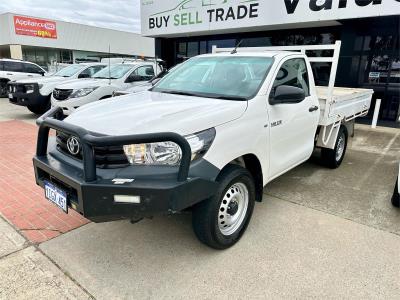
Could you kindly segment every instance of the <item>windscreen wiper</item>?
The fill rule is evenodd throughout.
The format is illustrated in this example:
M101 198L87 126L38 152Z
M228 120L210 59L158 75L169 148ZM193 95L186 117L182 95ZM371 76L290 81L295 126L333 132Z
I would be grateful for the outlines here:
M217 96L209 96L212 98L226 100L233 100L244 101L248 99L246 97L238 96L221 95Z
M159 92L163 93L174 94L178 95L191 96L203 97L205 96L195 93L186 92L182 91L168 90L163 90Z

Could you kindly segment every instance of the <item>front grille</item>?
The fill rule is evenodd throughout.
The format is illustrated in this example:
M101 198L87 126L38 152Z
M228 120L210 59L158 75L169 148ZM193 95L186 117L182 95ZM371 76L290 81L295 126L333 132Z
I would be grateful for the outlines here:
M71 94L72 94L73 90L71 89L54 89L53 93L53 97L57 100L62 101L68 99Z
M94 148L96 164L97 167L106 169L109 168L118 168L125 167L129 165L129 163L123 150L123 146L110 146L108 147L96 147ZM70 135L61 132L57 132L57 149L61 152L69 156L71 156L77 159L82 160L82 150L76 155L71 154L68 149L67 142L70 137Z
M13 83L8 85L8 89L9 93L26 93L26 89L24 84L21 84Z

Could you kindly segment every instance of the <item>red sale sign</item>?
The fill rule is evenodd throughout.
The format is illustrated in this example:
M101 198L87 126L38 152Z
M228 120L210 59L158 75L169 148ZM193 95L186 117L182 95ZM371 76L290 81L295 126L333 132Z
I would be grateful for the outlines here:
M14 21L15 33L19 35L24 35L45 38L57 39L57 35L56 22L33 18L20 16L14 16Z

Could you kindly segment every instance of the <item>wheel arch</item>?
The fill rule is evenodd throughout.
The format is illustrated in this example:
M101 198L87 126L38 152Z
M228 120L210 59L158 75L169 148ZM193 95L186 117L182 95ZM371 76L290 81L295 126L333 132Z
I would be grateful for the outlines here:
M260 160L258 158L255 154L250 153L241 156L231 161L221 169L221 172L229 165L233 164L238 165L246 169L250 172L253 177L255 183L256 193L256 200L257 202L261 202L263 197L263 172Z

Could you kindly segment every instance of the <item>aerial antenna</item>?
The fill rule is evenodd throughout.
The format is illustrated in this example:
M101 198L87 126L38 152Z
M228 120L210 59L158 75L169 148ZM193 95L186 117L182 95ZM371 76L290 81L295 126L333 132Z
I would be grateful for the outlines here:
M158 61L157 56L154 57L155 63L155 76L159 75L157 74L158 72L158 63L157 65Z
M109 85L111 85L111 68L110 70L111 64L111 48L109 43L109 58L108 63L109 79Z
M238 47L242 44L243 40L242 38L237 44L233 50L232 50L231 54L236 54L237 52Z

